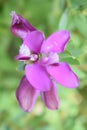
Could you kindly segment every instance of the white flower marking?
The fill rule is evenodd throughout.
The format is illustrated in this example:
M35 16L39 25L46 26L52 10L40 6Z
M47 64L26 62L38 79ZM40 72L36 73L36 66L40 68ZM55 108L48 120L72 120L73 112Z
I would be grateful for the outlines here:
M22 44L20 47L19 52L20 55L25 56L30 56L30 51L28 47L26 45Z

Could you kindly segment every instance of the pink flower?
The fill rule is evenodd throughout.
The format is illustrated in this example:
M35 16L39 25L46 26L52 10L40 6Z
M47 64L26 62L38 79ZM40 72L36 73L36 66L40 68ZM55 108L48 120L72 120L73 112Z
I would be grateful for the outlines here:
M59 108L59 99L57 95L57 89L56 84L58 83L66 87L71 88L76 88L79 84L79 80L76 74L75 74L67 63L63 62L60 63L59 55L57 54L64 52L65 48L68 43L70 39L70 32L66 30L61 30L58 32L53 33L53 34L46 39L45 40L43 32L36 29L26 20L21 16L16 14L15 12L12 12L12 22L11 31L17 36L18 36L23 39L23 43L20 48L19 53L16 57L17 60L22 60L26 64L25 69L25 75L22 79L17 91L16 95L19 103L22 109L27 112L30 112L33 108L35 104L37 98L40 92L43 101L49 109L55 110Z

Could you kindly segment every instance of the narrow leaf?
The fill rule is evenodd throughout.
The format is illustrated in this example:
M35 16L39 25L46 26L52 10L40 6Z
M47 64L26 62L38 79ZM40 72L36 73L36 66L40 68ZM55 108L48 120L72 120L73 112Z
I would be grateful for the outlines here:
M59 30L64 29L66 29L67 24L68 20L68 10L65 10L61 17L59 24L59 29L58 27Z

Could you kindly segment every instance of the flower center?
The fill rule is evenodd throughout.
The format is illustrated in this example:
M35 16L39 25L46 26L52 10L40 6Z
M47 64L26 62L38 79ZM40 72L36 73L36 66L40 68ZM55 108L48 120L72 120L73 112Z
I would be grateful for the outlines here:
M31 52L27 45L23 44L20 46L19 53L22 57L25 57L25 59L23 59L26 64L27 64L37 61L39 57L39 55ZM27 61L26 59L25 61L26 57L28 57Z
M23 44L20 46L19 53L22 57L28 57L28 59L23 61L27 64L28 64L36 62L38 60L40 60L43 65L56 64L57 63L58 65L59 59L59 55L58 54L53 52L42 54L39 53L39 54L32 53L28 47L27 45Z
M59 55L57 53L51 52L50 53L42 54L41 61L42 64L47 65L55 65L59 63Z

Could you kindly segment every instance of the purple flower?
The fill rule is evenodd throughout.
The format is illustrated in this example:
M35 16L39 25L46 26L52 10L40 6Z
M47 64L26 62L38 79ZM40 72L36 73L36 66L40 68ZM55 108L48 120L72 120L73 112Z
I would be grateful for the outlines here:
M21 61L22 60L26 64L25 69L25 75L22 79L17 91L16 95L19 103L22 109L27 112L30 112L33 108L35 104L37 98L40 93L43 101L49 109L55 110L59 108L59 99L57 95L57 89L56 84L58 83L68 88L76 88L79 84L79 80L77 76L72 70L69 65L65 62L60 62L59 53L63 53L67 44L69 43L70 37L70 32L66 30L61 30L58 32L53 33L53 34L46 39L44 37L44 33L34 28L29 22L19 15L18 15L14 12L12 12L12 22L11 31L17 36L18 36L23 39L23 43L20 48L19 50L19 54L16 57L16 59Z
M11 12L12 18L12 24L11 29L12 33L13 33L17 36L23 39L26 37L27 33L31 32L35 30L36 30L28 21L21 16L15 13L15 11L13 11Z

